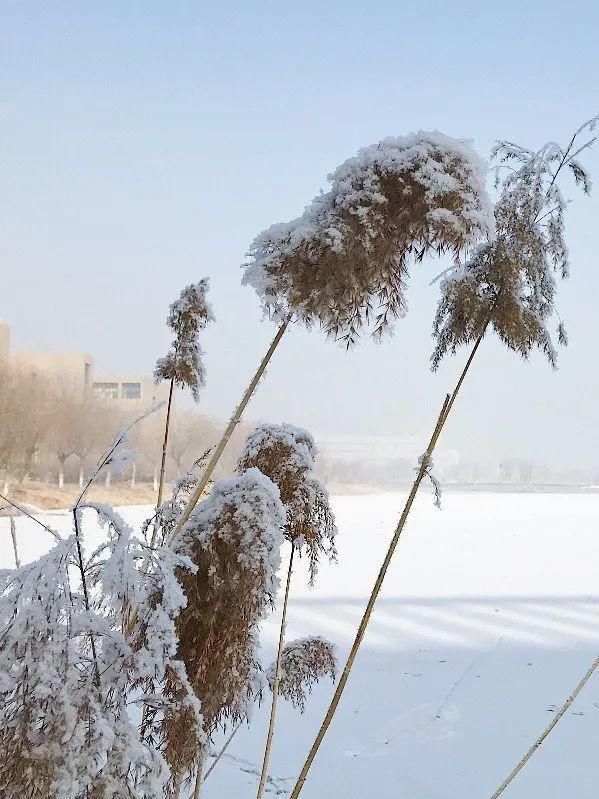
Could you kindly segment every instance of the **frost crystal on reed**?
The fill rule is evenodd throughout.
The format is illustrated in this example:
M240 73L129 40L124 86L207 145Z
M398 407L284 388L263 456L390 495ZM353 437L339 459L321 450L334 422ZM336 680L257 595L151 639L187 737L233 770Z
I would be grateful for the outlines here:
M360 150L356 156L345 161L329 177L332 186L328 192L317 196L298 219L273 226L255 238L242 282L255 288L268 315L283 319L288 313L308 326L318 322L330 334L352 345L362 329L372 324L374 335L381 336L406 309L404 287L410 258L420 261L427 253L457 252L494 233L493 210L485 189L486 167L470 145L435 132L421 132L403 137L391 137Z
M167 355L157 361L154 374L155 381L173 380L178 387L190 389L195 400L198 400L200 390L205 386L205 370L202 360L203 352L198 341L198 332L206 327L209 322L214 321L212 309L206 298L209 286L208 278L204 278L196 284L192 284L183 289L179 298L171 304L167 324L174 333L174 341Z
M434 500L434 505L439 509L441 509L442 497L442 486L438 479L434 476L433 471L434 465L429 453L425 453L418 457L418 467L421 468L424 466L423 475L429 478L433 490Z

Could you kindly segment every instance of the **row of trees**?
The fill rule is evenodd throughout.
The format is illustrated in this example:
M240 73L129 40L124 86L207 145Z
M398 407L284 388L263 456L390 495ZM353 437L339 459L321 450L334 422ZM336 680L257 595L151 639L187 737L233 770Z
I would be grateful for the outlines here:
M70 482L82 485L119 427L131 420L131 413L109 401L66 390L52 380L4 365L0 371L0 485L36 480L56 482L59 487ZM166 475L168 480L185 472L202 452L212 445L219 432L217 424L193 410L174 410L172 417L166 464ZM132 444L137 455L125 473L119 477L134 484L136 480L153 482L156 488L160 466L164 420L164 410L151 415L135 426ZM220 474L231 472L239 448L233 446L219 465ZM235 437L243 439L243 431L239 430ZM110 481L113 476L108 471L105 480Z

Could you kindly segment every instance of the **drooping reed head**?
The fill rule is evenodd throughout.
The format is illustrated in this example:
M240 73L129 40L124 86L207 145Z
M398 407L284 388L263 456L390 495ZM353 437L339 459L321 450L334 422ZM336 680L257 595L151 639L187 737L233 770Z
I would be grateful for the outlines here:
M326 676L334 681L337 673L337 663L334 644L319 636L311 636L291 641L284 646L281 655L279 682L279 693L303 713L305 706L305 702L313 687L320 679ZM266 672L266 678L271 690L274 691L276 665L275 661Z
M375 337L390 330L394 321L406 312L404 289L410 259L420 260L429 253L459 252L493 232L493 210L485 189L486 167L468 144L437 133L422 132L403 137L390 137L360 151L330 174L331 190L316 197L297 220L273 226L256 237L250 248L251 261L246 267L243 282L255 288L267 313L273 317L290 315L308 326L317 324L349 346L355 342L362 329L371 327Z
M278 584L277 572L279 565L285 515L277 487L257 469L249 469L240 475L216 483L210 496L197 506L185 526L181 549L197 567L195 575L183 570L178 576L188 601L177 620L179 643L178 658L184 662L189 680L200 702L205 733L210 736L218 725L244 718L256 688L255 674L258 669L256 654L258 624L263 615L273 604ZM184 737L184 729L176 733Z
M257 468L277 485L286 512L285 535L294 545L300 553L306 551L309 560L311 579L315 576L320 555L324 554L331 559L335 559L336 553L334 542L337 530L327 491L313 472L317 450L312 436L307 430L285 423L280 425L272 424L261 424L254 429L248 437L238 462L238 470L242 471L253 467Z
M577 130L566 149L550 142L537 153L507 142L500 142L493 151L499 167L507 167L507 175L498 170L499 197L495 210L497 238L477 248L469 259L441 283L441 297L434 324L434 332L437 342L432 361L435 369L447 351L454 352L461 345L473 342L488 323L507 347L527 358L534 347L541 350L554 366L557 356L549 328L550 319L555 315L556 277L566 278L569 272L568 251L565 241L564 218L567 205L560 188L559 180L567 169L587 194L590 190L590 180L576 156L594 142L597 120L593 119ZM564 345L568 342L561 320L557 326L558 343Z
M183 289L179 297L170 307L167 323L174 335L173 343L167 355L157 360L154 375L156 382L173 379L179 388L189 388L195 400L199 399L199 391L205 386L205 370L202 360L203 353L198 340L198 332L206 327L209 322L214 321L212 309L206 298L209 287L209 280L205 278L195 284L189 285Z

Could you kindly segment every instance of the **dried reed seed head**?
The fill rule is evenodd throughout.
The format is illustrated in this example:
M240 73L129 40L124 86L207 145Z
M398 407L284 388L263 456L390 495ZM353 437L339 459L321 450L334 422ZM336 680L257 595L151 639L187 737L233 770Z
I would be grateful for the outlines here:
M501 194L495 209L497 239L479 247L470 258L441 284L441 296L434 323L434 332L437 342L432 358L433 368L437 367L445 354L474 341L488 323L507 347L527 358L534 347L541 350L554 366L558 357L547 325L555 312L556 276L566 278L569 271L568 253L564 234L564 217L567 204L560 189L558 178L564 169L568 169L586 194L590 192L590 179L582 166L572 155L588 148L595 141L595 135L581 144L578 138L592 133L597 123L596 119L580 127L565 150L552 142L536 153L508 142L499 142L493 153L500 167L508 165L510 170L505 178L497 181ZM568 341L561 320L557 326L558 342L564 346Z
M25 796L35 799L47 799L53 795L52 790L57 770L56 758L51 756L41 757L32 752L32 748L29 740L30 730L28 724L24 729L15 728L0 735L1 752L0 757L0 786L2 790L2 796L8 799L20 799ZM48 735L49 740L55 740L58 747L64 731L57 735L57 731L45 726L41 728L42 733Z
M157 569L149 572L147 579L156 584L144 606L139 609L137 622L131 637L131 645L145 667L146 675L135 682L133 686L138 693L149 698L144 703L141 727L141 740L150 744L160 752L169 770L167 797L177 798L177 786L194 772L207 741L204 729L200 703L187 676L185 665L178 657L178 641L176 623L173 619L172 605L169 619L164 612L170 605L166 595L171 595L175 605L180 608L186 604L181 584L181 574L192 574L192 570L184 565L176 570L177 581L174 587L154 578L172 554L163 549L157 553L154 564L160 564ZM148 650L152 647L165 650L170 661L159 678L151 665L145 666ZM165 635L165 626L169 634Z
M433 368L437 368L444 355L449 351L455 353L459 346L473 343L489 320L490 325L508 348L527 358L534 347L539 348L546 356L551 364L555 365L557 355L545 321L552 315L555 287L547 280L542 302L523 291L523 278L521 262L510 257L506 252L502 240L482 247L458 274L443 282L441 290L442 294L434 321L434 332L437 342L432 358ZM564 344L563 333L559 333L560 342Z
M337 530L327 491L313 473L317 451L313 438L308 431L283 422L283 425L263 424L256 427L248 437L238 462L239 472L252 467L257 468L277 485L286 511L285 534L288 540L292 541L299 552L306 550L309 558L311 579L315 577L319 556L323 553L332 560L336 557L335 540Z
M158 724L159 734L165 759L168 764L171 774L171 785L176 786L196 769L206 743L204 731L198 727L198 717L194 709L187 701L187 691L182 685L178 675L172 669L164 685L163 694L168 701L168 707L162 714Z
M282 502L287 505L292 502L295 494L306 473L313 469L317 452L313 438L307 430L284 423L280 425L272 424L261 424L254 428L247 438L237 466L238 471L242 472L249 468L257 468L274 482L279 489Z
M198 341L198 333L210 322L215 320L212 309L206 298L209 287L209 280L205 278L197 283L185 287L176 301L171 304L167 324L174 333L174 339L168 354L157 361L154 373L155 382L173 379L178 387L190 389L196 402L199 397L199 392L205 385L205 370L202 360L203 352Z
M410 259L420 260L429 253L458 252L494 231L492 207L485 189L486 167L469 145L437 133L421 133L385 139L344 162L329 178L332 185L330 191L315 198L298 219L271 227L253 240L243 282L256 290L268 315L281 318L289 314L308 326L319 324L330 334L351 346L364 328L371 327L375 337L391 330L392 323L406 312L404 289Z
M210 736L219 725L244 718L256 690L255 674L259 667L256 657L258 623L267 610L272 609L278 585L278 573L285 515L276 486L256 469L250 469L239 476L216 483L210 496L196 508L185 526L182 548L197 567L196 573L182 572L179 577L188 601L177 621L179 644L178 656L183 662L194 690L201 703L204 730Z
M282 651L279 680L279 693L303 713L305 706L305 702L313 687L320 679L326 676L334 681L337 673L337 663L334 645L322 637L314 636L294 640L285 645ZM266 671L266 678L272 692L274 690L276 661Z

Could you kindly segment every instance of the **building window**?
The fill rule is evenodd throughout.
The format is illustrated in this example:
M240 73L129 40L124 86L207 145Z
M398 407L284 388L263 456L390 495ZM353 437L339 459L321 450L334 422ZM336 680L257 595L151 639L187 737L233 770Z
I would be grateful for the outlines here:
M121 384L121 395L123 399L141 399L141 385L139 382L135 383L131 382L125 383L125 382Z
M99 399L118 399L118 383L114 382L94 382L92 386L93 396Z

